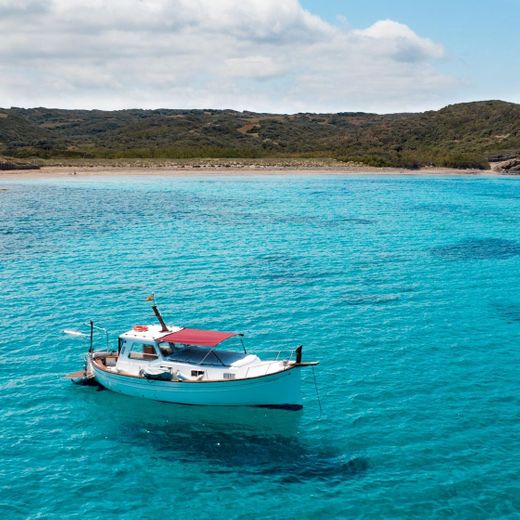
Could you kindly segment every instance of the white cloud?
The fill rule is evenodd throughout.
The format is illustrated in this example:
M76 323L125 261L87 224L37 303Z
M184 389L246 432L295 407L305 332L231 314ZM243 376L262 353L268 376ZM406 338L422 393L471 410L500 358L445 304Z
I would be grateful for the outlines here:
M223 73L225 75L252 79L255 78L271 78L282 74L285 70L278 64L277 64L274 58L269 56L246 56L248 57L226 59L224 63L225 67Z
M383 20L377 22L365 30L359 30L352 32L362 40L363 38L371 40L368 44L375 44L374 50L377 49L385 54L394 55L396 58L414 62L424 59L433 59L443 57L444 53L443 47L426 38L421 38L411 29L406 25L390 20Z
M381 111L424 108L454 87L456 81L436 71L436 62L445 55L442 46L418 35L408 26L389 20L382 20L367 28L354 30L343 24L335 27L302 8L296 0L91 0L0 0L0 105L90 108L162 107L181 108L229 108L276 112L364 110Z

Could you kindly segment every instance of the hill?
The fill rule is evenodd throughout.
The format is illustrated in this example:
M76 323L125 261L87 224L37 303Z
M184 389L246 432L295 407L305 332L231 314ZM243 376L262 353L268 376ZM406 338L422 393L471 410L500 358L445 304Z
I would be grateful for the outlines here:
M490 160L506 159L520 154L520 105L498 101L486 101L452 105L437 111L381 115L358 113L276 115L226 110L142 110L136 109L115 111L20 108L0 109L0 155L16 159L109 158L256 158L269 157L292 158L331 158L380 166L417 167L427 165L454 167L488 168Z

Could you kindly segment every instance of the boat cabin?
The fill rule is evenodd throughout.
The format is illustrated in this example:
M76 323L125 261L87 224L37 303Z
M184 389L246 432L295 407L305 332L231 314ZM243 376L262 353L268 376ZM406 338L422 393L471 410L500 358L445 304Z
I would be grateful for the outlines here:
M217 350L216 347L225 340L240 335L235 333L213 331L175 327L168 327L169 331L163 331L162 327L157 325L137 326L119 337L118 348L118 356L115 368L120 371L132 374L136 374L153 369L165 369L176 372L181 377L189 378L234 379L237 375L237 370L245 366L256 364L260 361L256 355L248 355L244 348L243 352L227 350Z

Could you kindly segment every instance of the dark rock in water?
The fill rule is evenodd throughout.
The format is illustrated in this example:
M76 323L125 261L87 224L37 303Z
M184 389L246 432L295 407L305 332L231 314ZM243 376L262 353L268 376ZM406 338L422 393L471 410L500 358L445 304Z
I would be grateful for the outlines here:
M362 305L385 305L399 300L400 299L399 295L395 294L350 294L340 299L347 305L355 306Z
M38 165L27 163L19 163L8 161L0 161L0 170L21 170L40 169L40 166Z
M475 260L498 259L508 259L520 255L520 243L510 240L490 238L491 239L476 239L464 241L450 245L432 248L432 253L436 256L449 260Z
M509 323L520 323L520 304L512 303L497 303L495 306L496 311L500 318Z
M369 464L367 458L360 457L356 457L346 462L342 461L331 461L318 463L314 466L302 467L298 467L293 469L285 468L286 475L281 477L282 483L300 483L307 480L317 480L326 481L330 483L340 483L347 479L352 478L368 470Z

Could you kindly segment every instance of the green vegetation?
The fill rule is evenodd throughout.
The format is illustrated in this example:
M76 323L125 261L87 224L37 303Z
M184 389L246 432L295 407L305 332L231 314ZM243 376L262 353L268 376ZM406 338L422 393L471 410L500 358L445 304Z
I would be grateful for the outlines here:
M0 155L17 159L137 159L248 158L327 158L376 166L390 166L412 168L431 166L466 168L489 168L489 160L520 155L520 105L496 101L451 105L441 110L415 114L396 114L382 115L358 113L277 115L225 110L149 110L93 111L37 108L31 109L0 109Z

